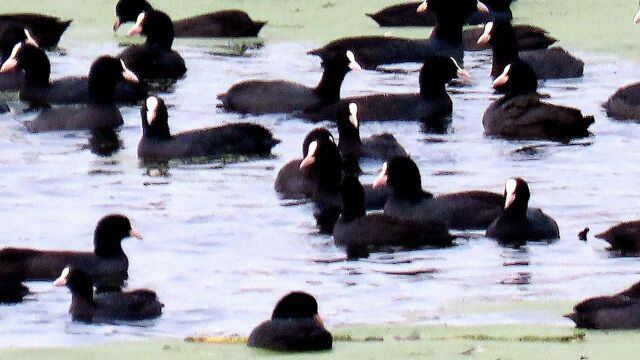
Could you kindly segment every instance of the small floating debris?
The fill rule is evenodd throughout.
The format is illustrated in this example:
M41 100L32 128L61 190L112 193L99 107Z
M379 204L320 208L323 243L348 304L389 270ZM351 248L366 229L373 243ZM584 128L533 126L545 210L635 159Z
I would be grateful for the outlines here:
M226 344L246 344L248 339L247 337L242 337L238 335L232 335L230 336L213 336L191 337L187 337L183 340L186 342L196 343L217 344L221 345Z
M500 281L500 284L507 285L526 285L530 284L531 277L531 273L521 272L514 276L510 277L507 278Z
M587 236L590 229L589 227L585 227L583 230L578 233L578 239L581 241L587 241Z

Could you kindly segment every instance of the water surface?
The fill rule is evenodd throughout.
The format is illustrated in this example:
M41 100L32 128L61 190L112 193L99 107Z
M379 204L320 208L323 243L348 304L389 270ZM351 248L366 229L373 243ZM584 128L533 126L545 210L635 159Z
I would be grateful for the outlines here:
M126 123L119 133L125 147L112 157L102 158L85 149L87 133L27 134L20 123L34 115L0 115L0 194L4 200L0 204L4 246L89 250L95 222L103 215L114 212L126 214L145 235L145 241L125 240L124 247L131 262L129 286L154 288L166 306L162 317L150 323L122 326L73 324L67 311L71 297L66 289L53 288L50 283L31 283L32 300L18 305L0 307L0 346L75 345L109 340L237 332L247 334L253 326L268 316L277 298L294 288L309 291L319 299L321 312L329 325L412 321L465 324L507 323L571 324L550 311L539 311L534 316L516 311L495 311L489 316L466 316L446 310L471 302L568 301L619 290L639 279L636 258L611 258L601 240L577 241L577 233L588 225L596 233L619 221L640 218L638 172L640 126L634 123L620 123L607 118L599 105L620 86L640 78L637 64L606 54L580 50L578 39L570 49L587 62L583 79L546 82L540 91L549 94L551 102L579 107L586 113L595 115L594 136L568 145L533 141L511 142L483 137L481 119L484 110L495 98L490 88L490 54L467 53L465 63L475 79L470 86L453 90L454 114L452 133L445 135L423 134L417 124L364 124L361 129L363 136L390 130L415 158L421 170L425 189L437 193L474 189L501 191L506 178L519 175L529 181L532 193L531 205L541 207L559 222L562 239L551 245L533 245L521 250L505 249L480 236L451 249L380 254L359 262L330 262L318 260L339 259L344 253L333 245L331 237L316 235L310 205L284 206L271 188L279 167L299 156L301 140L315 126L286 116L244 117L215 110L216 96L238 81L249 79L286 79L312 85L321 78L319 60L304 53L341 33L384 33L361 15L391 1L285 1L275 8L272 1L219 1L213 8L234 4L272 22L264 31L265 47L235 58L209 54L213 46L227 43L178 41L175 46L186 59L189 74L164 97L170 108L170 122L173 132L240 121L256 121L270 128L283 142L274 149L275 158L236 163L173 164L166 172L139 165L135 150L141 133L138 107L121 108ZM98 54L116 54L121 36L114 38L110 31L113 1L69 1L66 9L56 2L4 0L0 10L36 10L77 19L61 44L65 52L50 54L55 76L84 73ZM355 95L382 92L418 92L417 73L395 74L365 72L348 74L342 95ZM366 163L364 181L372 181L381 164ZM414 276L388 275L387 271L437 270ZM560 3L519 0L516 9L536 8L536 3ZM423 29L393 30L394 34L418 35ZM211 7L204 1L191 1L194 11ZM318 25L329 13L336 19L330 27ZM529 279L526 285L504 285L515 278ZM185 6L172 12L181 15L191 14ZM160 7L168 8L169 1L157 1ZM418 70L413 64L401 68Z

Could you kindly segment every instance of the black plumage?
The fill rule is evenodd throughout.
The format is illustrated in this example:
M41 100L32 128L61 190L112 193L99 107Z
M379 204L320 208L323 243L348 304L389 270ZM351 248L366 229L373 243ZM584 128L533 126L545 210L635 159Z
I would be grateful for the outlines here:
M574 321L578 328L601 329L636 329L640 328L640 283L637 283L629 288L617 294L610 296L601 296L587 299L574 306L573 312L564 316Z
M222 10L173 21L176 37L255 37L267 22L256 21L252 20L246 12L239 10ZM135 22L138 16L141 12L153 10L151 4L145 0L119 0L116 6L116 20L114 24L113 30L117 31L122 24L129 22Z
M247 123L229 124L218 127L194 130L172 135L169 129L167 107L162 99L150 96L141 108L141 114L143 134L138 146L138 157L147 160L158 160L185 159L195 157L220 157L226 155L264 156L269 155L273 146L279 143L269 130L258 124Z
M361 68L351 51L347 50L332 57L323 58L322 64L324 71L320 81L316 87L310 87L300 84L282 80L274 80L270 81L260 80L244 81L234 85L223 94L217 95L222 104L218 106L228 111L256 114L283 113L289 113L304 110L311 110L323 107L338 102L340 98L340 88L347 73L352 70L360 70Z
M330 350L332 346L332 334L326 330L318 314L318 304L314 297L307 293L301 292L291 292L280 299L275 308L270 319L265 321L252 330L247 342L248 346L276 351L289 352L297 352Z
M27 28L31 31L34 38L41 47L46 48L52 48L57 46L62 35L71 23L71 20L62 20L57 17L42 14L24 13L14 13L12 14L0 14L0 34L4 32L6 28L16 26L22 28Z
M419 222L397 219L387 215L378 213L366 215L364 203L364 190L356 176L348 175L343 178L341 191L342 203L342 213L334 227L333 234L335 245L346 248L347 254L366 254L372 251L378 251L396 247L408 249L415 249L428 246L435 247L444 247L451 246L454 238L450 235L446 225L442 222L436 221L427 221Z
M560 47L546 48L522 51L519 47L516 33L509 20L498 20L486 24L484 33L478 37L478 43L483 44L490 44L493 56L491 76L495 78L501 74L506 66L520 59L529 65L535 73L538 79L559 79L581 77L584 71L584 62L576 58ZM532 37L530 41L535 42L538 37Z
M131 82L138 82L137 76L127 69L123 61L109 56L102 56L95 60L90 70L88 85L89 100L88 104L76 106L70 105L44 109L32 120L23 123L29 132L39 132L69 130L92 130L102 128L113 128L121 126L123 122L122 116L115 102L116 85L126 79Z
M499 214L504 199L500 194L483 191L471 191L445 194L437 196L423 190L419 170L414 161L407 157L399 157L393 159L385 164L380 174L374 183L374 187L387 184L392 190L392 194L387 201L384 210L385 214L396 218L421 222L428 221L437 221L444 222L450 229L486 229Z
M347 38L336 40L321 48L312 50L308 53L319 56L323 59L348 50L352 50L363 68L372 69L380 65L397 63L414 62L422 63L428 58L436 55L440 55L454 58L462 64L463 58L462 29L468 15L479 9L480 5L477 0L462 0L454 2L447 0L428 0L428 6L436 15L436 25L429 39L410 39L394 37L366 36Z
M453 106L452 100L446 90L446 84L457 77L468 78L469 74L462 70L452 58L435 56L426 60L420 72L419 79L420 92L416 94L378 94L344 98L335 104L325 107L304 112L299 116L315 121L336 119L339 110L351 103L355 103L359 109L358 118L361 122L376 121L421 121L429 128L436 132L444 132L450 123Z
M146 37L144 45L131 45L117 56L124 60L128 67L143 80L151 81L154 80L176 80L182 78L185 74L187 70L186 65L184 60L178 52L172 50L172 46L174 39L174 28L170 18L165 13L154 10L149 10L139 14L136 25L128 31L128 35L142 35Z
M140 234L131 228L130 220L122 215L107 215L99 221L94 232L94 252L70 251L53 251L22 248L5 248L0 251L0 281L48 281L56 279L64 268L70 265L87 272L93 279L99 290L120 289L128 277L128 259L121 246L122 239L131 236L141 238Z
M116 321L134 321L152 319L160 316L164 305L159 301L155 292L148 289L140 289L125 291L110 291L94 294L92 278L81 269L72 266L65 268L54 282L55 286L67 286L72 294L71 304L69 310L73 320L88 323L108 323Z
M494 102L488 107L483 116L483 124L486 135L512 139L542 139L566 142L572 139L589 136L588 127L596 121L592 116L583 116L580 110L573 108L542 102L537 91L538 82L535 73L524 61L516 61L506 67L502 75L494 81L494 88L505 95Z
M529 208L528 203L530 196L530 191L527 182L520 178L514 178L508 180L505 185L504 199L505 199L504 207L498 217L488 228L486 232L486 236L498 240L501 244L510 245L522 245L529 241L554 240L560 237L558 225L555 220L537 208Z

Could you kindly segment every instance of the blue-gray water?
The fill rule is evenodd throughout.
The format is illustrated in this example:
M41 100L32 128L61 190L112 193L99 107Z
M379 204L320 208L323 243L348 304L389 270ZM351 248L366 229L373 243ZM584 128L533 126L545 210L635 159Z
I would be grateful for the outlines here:
M636 64L586 53L576 53L587 62L583 79L547 82L540 91L551 95L551 102L576 106L597 117L592 137L575 142L586 146L567 146L544 142L511 142L483 137L481 116L494 97L490 85L490 53L467 53L466 64L473 77L473 86L455 89L453 133L445 135L425 135L414 123L364 124L361 129L363 136L382 131L391 131L419 163L425 188L435 193L477 189L501 192L506 178L519 175L529 181L532 193L530 204L542 208L560 223L562 239L553 245L532 245L521 251L500 248L493 241L479 237L454 248L376 255L366 261L327 263L313 260L340 258L344 253L333 245L331 237L316 235L310 205L282 206L272 187L278 168L300 155L301 140L314 125L283 116L243 117L216 109L216 96L238 81L249 79L286 79L314 85L322 75L318 59L304 54L314 43L267 44L263 49L249 51L246 57L223 57L207 54L207 49L178 41L176 47L186 59L189 71L170 94L162 95L170 106L170 124L173 132L239 121L256 121L270 128L283 142L274 149L275 158L231 164L175 164L165 176L139 166L135 151L141 132L138 107L121 108L126 122L120 133L125 148L110 158L101 158L82 148L88 141L85 133L28 134L19 123L33 116L0 115L0 144L2 245L40 248L91 250L93 229L98 219L107 213L125 213L146 238L141 242L130 238L123 244L131 262L129 288L144 287L155 289L166 306L162 317L146 326L85 325L72 323L67 312L71 296L66 288L55 288L49 283L29 283L34 295L26 303L0 307L0 345L74 345L107 340L223 333L245 333L268 316L278 298L292 289L306 289L318 298L322 315L329 325L404 321L441 322L460 324L534 322L570 325L567 321L543 310L534 317L513 310L488 316L446 315L449 303L531 300L573 301L591 295L614 292L638 280L635 258L610 258L603 242L590 237L588 243L578 242L576 234L587 225L596 233L619 221L640 218L638 172L640 126L608 120L599 105L620 86L640 79ZM417 73L389 74L364 72L348 74L342 95L417 91ZM66 55L51 54L54 76L86 73L93 58L104 53L115 54L120 50L114 43L65 42ZM523 272L531 274L530 285L501 285L500 281ZM423 269L439 269L435 274L412 276L387 275L384 271ZM542 145L534 156L514 152L527 145ZM381 164L368 163L366 181L372 181ZM528 261L530 266L502 266L512 261Z

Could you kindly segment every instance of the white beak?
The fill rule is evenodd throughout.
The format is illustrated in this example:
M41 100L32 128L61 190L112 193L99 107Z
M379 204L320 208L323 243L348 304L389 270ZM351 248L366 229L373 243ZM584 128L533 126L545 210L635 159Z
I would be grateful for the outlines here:
M517 186L517 181L514 179L508 179L505 185L506 194L507 194L505 202L505 209L507 209L516 199L516 194L515 194Z
M488 13L489 13L489 8L483 3L479 1L477 3L477 9L479 12Z
M134 229L131 229L129 233L130 236L138 239L141 240L143 239L143 234L140 232Z
M349 109L350 113L349 120L353 125L356 129L358 129L359 125L357 116L358 108L357 104L353 103L352 103L350 104L349 105Z
M346 55L349 61L350 61L349 66L349 67L351 70L360 71L362 70L362 68L356 60L355 57L354 53L352 51L348 50L346 53Z
M68 277L70 270L70 268L69 267L65 267L62 272L60 276L53 282L53 285L58 287L63 286L65 286L67 283Z
M136 74L129 70L123 60L121 60L121 64L123 69L122 74L125 80L126 80L133 83L138 83L139 79Z
M491 39L491 32L494 26L493 22L488 22L485 26L484 31L480 38L477 40L477 44L484 45L488 44Z
M25 28L24 32L26 37L26 43L35 47L38 47L39 49L39 45L36 40L32 37L31 32L27 29Z
M505 84L509 81L509 75L508 75L510 71L511 65L507 65L504 70L502 74L495 79L493 83L493 87L496 88Z
M387 169L388 166L386 162L385 162L380 173L373 183L373 188L376 189L380 188L386 185L388 180Z
M135 25L127 32L127 36L132 36L141 34L143 30L143 25L146 15L144 12L139 14Z
M419 6L416 11L418 13L423 13L427 11L428 9L428 5L426 0L424 0Z
M119 29L121 25L121 21L119 17L116 17L116 18L113 25L113 31L115 32Z
M312 141L314 142L311 142L308 149L308 153L301 163L299 167L301 170L306 168L312 165L316 161L316 157L315 157L317 150L318 146L318 142L316 141Z
M10 71L16 68L18 64L17 57L18 52L20 49L23 43L19 43L15 45L9 58L4 62L0 68L0 73L2 73Z

